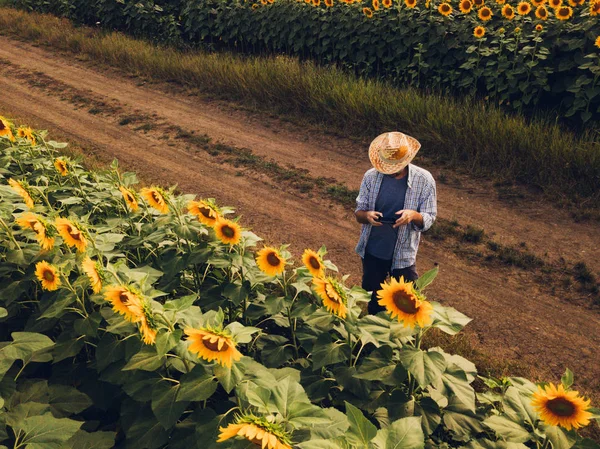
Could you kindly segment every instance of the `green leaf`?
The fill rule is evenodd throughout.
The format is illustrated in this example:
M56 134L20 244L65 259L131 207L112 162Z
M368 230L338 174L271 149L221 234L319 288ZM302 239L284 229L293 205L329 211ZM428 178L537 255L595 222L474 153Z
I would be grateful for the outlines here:
M191 307L198 298L198 294L193 294L186 296L182 297L175 300L169 300L165 302L164 307L164 311L171 311L180 312L186 310Z
M197 365L191 372L183 375L180 380L180 388L177 400L184 401L204 401L211 397L216 390L218 386L215 376L208 374L202 365Z
M396 368L396 364L392 362L392 358L393 352L391 347L387 346L383 346L376 349L365 358L357 370L356 378L376 381L377 380L383 381L391 376ZM391 385L396 385L392 378Z
M217 378L227 393L230 393L244 377L247 368L245 362L246 356L238 362L234 362L231 368L219 365L215 366L214 370L214 374Z
M78 431L83 423L66 418L55 418L51 413L47 412L38 416L31 416L17 423L12 427L15 432L23 432L24 436L19 442L28 449L50 449L54 448L58 449Z
M376 436L372 441L374 445L377 449L420 449L424 448L424 436L421 427L421 417L408 417L395 421L388 427L379 430Z
M49 385L49 404L55 409L66 414L74 414L79 413L88 408L93 404L92 400L85 394L70 386L64 385Z
M163 381L156 384L153 388L151 406L153 413L165 429L168 430L174 426L189 403L188 401L178 401L177 397L180 388L179 384L173 384L168 381Z
M414 376L421 387L425 388L435 380L441 378L446 366L446 361L443 355L436 351L425 351L418 349L403 349L400 354L400 360L403 366Z
M70 449L110 449L114 447L116 433L114 432L105 431L87 432L80 429L68 441L66 446Z
M42 334L29 332L14 332L11 334L13 341L0 348L0 380L16 360L22 360L25 364L32 360L36 352L46 350L53 347L54 343L50 338Z
M144 346L138 353L134 355L122 369L123 371L132 370L137 370L154 371L161 367L167 359L163 356L159 355L154 347L150 346Z
M431 284L438 274L440 268L436 266L436 267L430 270L425 273L415 281L415 287L420 291L424 290L427 286Z
M415 415L420 415L422 418L422 426L425 435L431 435L436 430L442 419L439 404L430 397L422 397L421 400L415 403Z
M574 445L577 440L577 433L574 431L566 431L561 428L557 426L547 426L544 430L548 439L549 439L552 444L552 449L570 449Z
M454 335L461 331L472 319L450 307L443 306L436 302L432 302L433 308L433 322L432 326L437 328L450 335Z
M0 319L8 316L8 312L6 308L0 307Z
M286 377L278 382L274 388L272 394L273 403L284 419L291 415L291 410L294 405L302 403L306 404L310 404L310 401L301 385L296 381L290 377Z
M130 426L125 428L127 442L130 443L132 448L156 449L161 448L168 442L169 435L165 430L161 423L156 419L151 410L145 407L140 408L135 412L134 419Z
M344 447L337 443L333 440L319 439L312 439L294 446L300 449L341 449ZM366 449L369 446L365 446Z
M346 361L350 355L350 350L345 341L339 341L333 342L328 334L324 333L319 336L313 350L312 356L313 360L313 371L317 371L323 367Z
M567 368L564 374L561 378L561 382L565 390L569 389L573 384L574 380L573 372L568 368Z
M371 447L371 441L377 434L377 429L375 425L365 418L361 410L346 401L345 403L346 409L346 413L350 426L345 436L348 442L362 448L368 449L367 448Z
M156 350L159 356L163 356L177 345L182 338L183 332L181 329L178 329L173 332L166 330L160 330L156 338L155 344Z
M502 416L492 416L484 420L484 424L491 429L496 432L496 434L507 442L524 443L530 440L533 436L530 432L519 424Z

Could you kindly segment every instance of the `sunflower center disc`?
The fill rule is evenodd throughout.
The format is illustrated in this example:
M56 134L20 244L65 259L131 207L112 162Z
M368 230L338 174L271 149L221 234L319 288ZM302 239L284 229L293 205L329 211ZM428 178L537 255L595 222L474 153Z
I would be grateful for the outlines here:
M547 402L546 407L555 415L565 417L573 416L575 409L574 405L571 402L564 398L557 398L551 400Z
M204 339L203 342L204 346L211 351L216 352L220 352L224 351L227 347L225 343L222 347L220 351L218 347L219 340L212 342L208 339Z
M235 230L228 226L223 226L221 232L222 230L223 235L224 235L228 238L233 238L235 234Z
M158 192L153 192L151 193L153 200L154 198L154 201L160 204L161 203L161 199L157 193Z
M414 314L419 310L416 306L416 302L411 295L407 295L404 291L398 291L393 293L393 300L396 306L405 313L410 314Z
M124 292L121 292L119 296L119 299L122 304L126 305L129 303L129 299L128 295Z
M7 129L4 124L4 123L0 121L0 131L5 131L3 130Z
M53 273L49 270L45 270L47 271L44 271L43 276L45 280L50 282L54 281L55 277Z
M210 209L206 207L201 207L200 209L199 207L199 211L204 217L208 218L211 218L211 209Z
M314 257L312 257L309 259L309 263L312 268L317 269L317 270L321 268L319 261Z
M266 258L268 263L272 266L276 267L280 265L280 260L278 256L273 252L272 252L268 254Z

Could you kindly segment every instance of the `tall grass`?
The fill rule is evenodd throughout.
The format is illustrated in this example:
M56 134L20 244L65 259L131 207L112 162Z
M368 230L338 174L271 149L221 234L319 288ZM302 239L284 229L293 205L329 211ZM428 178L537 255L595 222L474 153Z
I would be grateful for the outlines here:
M122 68L130 73L160 80L170 80L214 96L228 99L266 111L284 114L301 122L319 124L354 137L369 138L387 130L401 130L416 137L422 142L425 155L468 169L471 173L491 175L496 179L511 180L540 187L548 192L586 200L587 205L600 205L600 140L590 133L578 136L544 119L527 120L520 116L507 114L495 107L479 101L455 99L438 93L424 94L413 89L398 89L382 82L358 78L333 67L321 67L286 57L245 57L230 54L184 51L158 46L117 33L106 33L83 27L77 28L65 19L2 8L0 12L0 33L13 35L58 49L85 55L97 61Z

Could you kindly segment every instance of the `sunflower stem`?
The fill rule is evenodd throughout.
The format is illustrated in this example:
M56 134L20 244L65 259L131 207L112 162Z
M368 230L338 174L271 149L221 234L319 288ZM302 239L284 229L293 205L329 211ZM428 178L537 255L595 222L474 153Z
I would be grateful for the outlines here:
M14 237L14 236L11 230L6 223L1 217L0 219L0 223L6 230L11 239L15 244L19 251L21 248L19 244Z

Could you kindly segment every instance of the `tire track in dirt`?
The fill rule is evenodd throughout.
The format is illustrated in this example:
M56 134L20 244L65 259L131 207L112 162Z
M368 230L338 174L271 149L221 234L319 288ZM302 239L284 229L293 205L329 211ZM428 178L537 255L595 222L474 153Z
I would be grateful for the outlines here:
M234 204L243 215L242 224L256 228L271 243L289 242L297 257L305 247L316 248L326 242L333 261L356 282L359 277L359 262L353 251L359 231L350 211L324 200L310 199L284 191L276 186L260 182L251 172L238 177L238 168L216 163L202 153L192 155L179 145L171 147L151 134L145 135L117 126L109 117L94 116L54 97L43 95L24 81L8 77L0 79L0 106L14 115L59 133L86 148L93 148L101 159L119 158L123 166L140 172L146 180L168 184L176 182L183 191L214 197L222 204ZM473 317L474 321L469 327L475 330L483 349L499 358L519 359L532 365L546 375L560 376L566 365L576 370L580 384L589 390L598 389L600 357L593 347L600 345L600 338L595 331L600 323L599 317L584 308L560 301L539 291L538 286L516 270L504 270L499 273L488 267L471 264L439 249L426 239L421 249L419 265L422 272L437 262L441 267L440 279L431 290L431 296ZM77 76L63 82L80 87L78 81L95 79L104 75L79 67ZM184 100L165 98L158 113L169 120L180 115L170 116L171 102L177 103ZM110 86L129 82L103 77L102 86ZM333 157L321 163L335 167L342 159ZM54 69L50 65L45 73L55 78ZM134 103L127 106L143 109L143 103ZM5 57L6 45L2 45L0 57ZM129 94L139 88L130 83ZM53 56L40 54L39 59Z

